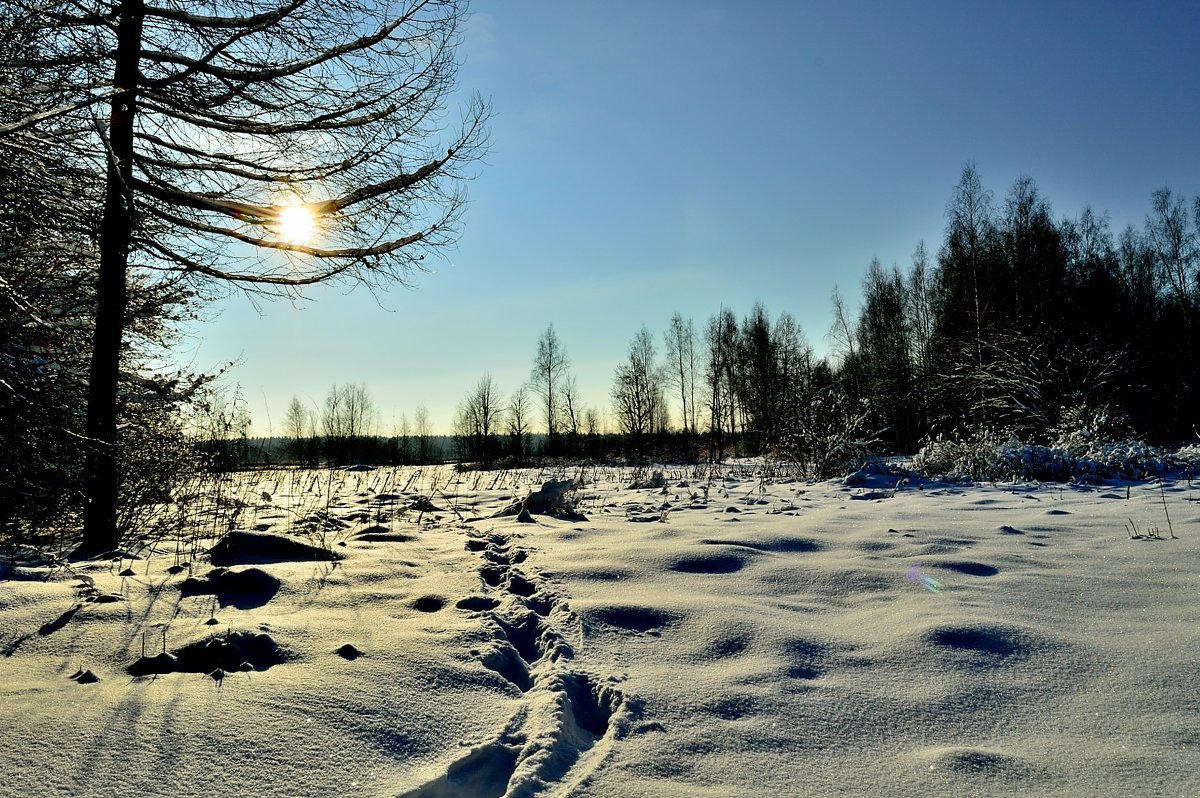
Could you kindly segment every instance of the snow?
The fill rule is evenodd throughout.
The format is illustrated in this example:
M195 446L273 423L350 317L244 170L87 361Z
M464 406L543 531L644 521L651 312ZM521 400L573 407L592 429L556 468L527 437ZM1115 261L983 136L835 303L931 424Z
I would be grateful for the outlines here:
M617 468L454 475L449 469L322 473L320 480L270 473L242 477L246 532L181 567L175 541L161 541L142 559L16 569L16 579L0 583L0 794L19 796L381 796L491 798L524 796L1193 795L1200 758L1200 489L1181 480L1070 485L940 483L873 472L845 482L804 483L771 466L750 464L716 474L667 465L660 477ZM531 524L498 513L550 481L579 478L572 516L533 515ZM132 677L128 668L145 656L169 672ZM1163 539L1131 539L1127 524L1163 530ZM1177 539L1166 537L1165 499Z

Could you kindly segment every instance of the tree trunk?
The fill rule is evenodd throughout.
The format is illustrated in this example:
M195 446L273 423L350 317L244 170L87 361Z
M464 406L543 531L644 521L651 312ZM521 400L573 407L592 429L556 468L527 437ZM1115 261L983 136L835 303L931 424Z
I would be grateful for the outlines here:
M128 187L132 174L133 136L143 20L143 0L127 0L119 7L114 82L117 93L113 96L109 132L109 147L104 214L100 236L99 268L96 296L96 317L90 369L87 414L88 449L83 476L83 488L85 500L83 540L80 553L95 554L117 548L119 541L117 522L119 478L117 466L117 412L118 378L127 300L127 268L133 222L132 195Z

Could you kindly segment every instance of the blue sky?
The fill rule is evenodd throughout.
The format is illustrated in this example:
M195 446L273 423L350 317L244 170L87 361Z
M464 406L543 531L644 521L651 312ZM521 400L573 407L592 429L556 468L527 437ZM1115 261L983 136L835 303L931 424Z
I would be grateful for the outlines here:
M659 336L676 310L701 325L724 304L741 315L759 298L772 314L791 311L819 351L825 348L834 285L854 304L869 260L906 265L920 239L935 252L944 229L946 204L965 164L972 160L999 201L1017 177L1031 175L1058 215L1076 216L1086 204L1110 214L1114 229L1143 224L1152 191L1165 185L1193 197L1200 191L1200 76L1195 59L1200 3L1010 2L839 3L652 0L475 0L460 50L462 90L478 92L492 104L491 149L469 189L471 200L459 244L406 287L377 295L333 285L309 290L308 301L252 303L238 295L212 306L205 321L189 328L177 352L182 364L206 370L237 360L225 382L240 385L260 434L276 430L292 394L316 406L333 383L366 383L380 409L384 430L425 403L437 430L448 429L455 404L488 371L507 395L528 378L538 335L552 322L571 358L585 404L607 410L612 372L643 323Z

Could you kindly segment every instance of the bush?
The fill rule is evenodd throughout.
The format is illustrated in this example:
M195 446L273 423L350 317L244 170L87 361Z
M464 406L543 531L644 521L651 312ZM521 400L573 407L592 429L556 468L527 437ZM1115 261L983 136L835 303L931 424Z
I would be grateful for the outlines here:
M964 477L986 481L1013 480L1067 482L1114 478L1143 479L1164 474L1180 462L1178 455L1170 457L1162 450L1139 440L1101 441L1088 434L1070 434L1060 437L1057 444L1049 446L1025 444L1012 437L1003 439L993 433L984 432L965 439L936 438L928 442L914 457L914 468L928 475L956 479ZM1195 454L1200 461L1200 449Z
M799 414L792 428L784 434L779 454L783 457L798 462L809 477L820 479L843 476L856 472L865 465L875 460L873 435L869 434L868 424L870 407L865 401L856 402L839 391L826 391L815 397L806 411Z

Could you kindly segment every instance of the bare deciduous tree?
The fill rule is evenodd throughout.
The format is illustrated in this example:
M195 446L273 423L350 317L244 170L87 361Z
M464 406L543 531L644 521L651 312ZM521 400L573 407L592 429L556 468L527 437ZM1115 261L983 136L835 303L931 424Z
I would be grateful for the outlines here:
M377 408L365 384L346 384L332 386L325 399L321 420L325 440L326 454L332 462L339 462L361 458L366 437L375 435L378 422Z
M1200 276L1195 267L1200 258L1200 234L1191 226L1185 197L1175 194L1167 187L1154 192L1152 196L1152 212L1146 219L1146 241L1157 262L1159 271L1181 311L1186 345L1191 348L1193 315L1200 286ZM1200 205L1197 205L1197 225L1200 225Z
M668 381L677 390L680 399L681 425L684 433L696 433L696 335L694 323L690 318L685 321L679 312L672 316L667 332L665 333L666 357L669 364Z
M569 366L569 358L551 323L539 338L529 385L542 400L541 406L546 424L548 449L552 453L556 452L559 423L562 412L562 388Z
M332 386L326 397L322 417L322 427L326 436L338 438L354 438L376 433L377 413L374 402L365 384L345 384Z
M396 440L395 445L395 462L406 465L412 461L414 454L412 427L406 414L401 413L399 420L394 423L393 434Z
M573 374L565 379L562 386L563 414L567 432L573 439L577 439L580 434L582 418L584 412L580 402L577 382Z
M316 447L317 427L313 411L304 405L298 397L293 396L285 412L284 421L284 435L288 440L289 450L301 465L309 465L315 462L317 458Z
M498 453L499 445L497 436L500 431L503 412L502 398L490 374L485 374L458 407L454 423L455 442L459 450L460 459L475 461L486 469L492 466Z
M711 461L717 462L723 458L729 435L736 431L737 411L736 379L737 365L737 322L732 310L723 307L719 313L708 320L705 331L706 360L704 373L706 398L709 414L709 456Z
M643 327L631 341L626 360L616 368L612 393L613 406L622 432L629 437L634 451L639 452L643 449L645 436L665 431L667 423L665 392L665 383L662 370L657 362L653 337L647 328Z
M423 464L430 462L432 455L432 430L427 407L423 404L417 407L414 416L414 431L416 439L416 452L418 463Z
M527 386L521 386L510 398L507 410L507 427L509 442L509 456L513 458L516 464L522 464L529 453L530 431L530 404Z

